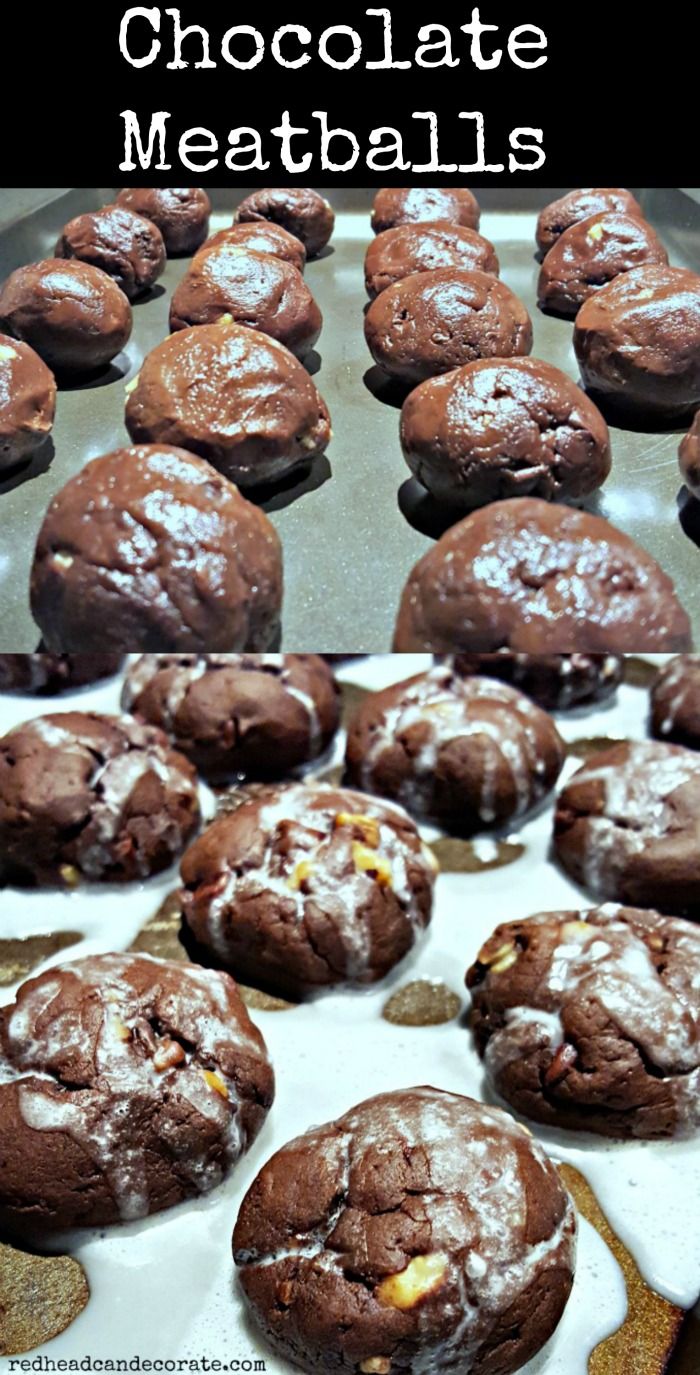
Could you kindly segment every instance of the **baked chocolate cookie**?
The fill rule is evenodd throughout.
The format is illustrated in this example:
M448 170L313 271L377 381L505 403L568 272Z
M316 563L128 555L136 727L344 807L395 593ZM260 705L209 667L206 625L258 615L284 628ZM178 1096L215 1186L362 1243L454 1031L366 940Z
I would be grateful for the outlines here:
M455 672L464 675L488 675L504 681L519 689L545 709L561 711L587 706L604 701L616 691L623 678L624 662L622 656L610 654L553 654L549 655L514 653L505 649L492 653L455 654L452 664Z
M206 463L181 449L155 444L119 450L89 462L57 493L48 509L38 537L31 579L31 610L51 651L132 650L264 650L277 645L283 591L280 540L265 514L242 497L236 488Z
M575 1257L576 1214L553 1165L527 1131L498 1109L427 1086L383 1094L365 1101L334 1122L313 1129L284 1146L263 1167L242 1202L233 1236L234 1257L249 1311L275 1352L306 1371L374 1373L448 1371L463 1375L511 1375L540 1350L556 1328L571 1289Z
M0 738L0 872L5 880L74 886L82 880L120 881L142 879L168 866L182 849L200 821L195 772L191 763L171 748L165 733L157 729L123 718L73 711L31 718Z
M700 655L683 655L675 658L662 667L652 688L651 697L651 732L657 738L694 749L700 749Z
M234 223L269 221L284 228L303 243L308 258L317 257L327 245L333 233L335 218L333 210L326 198L310 188L288 187L261 189L253 192L241 202L234 217Z
M644 218L641 206L630 192L622 188L587 188L580 190L573 190L546 206L538 217L536 236L538 248L542 257L548 253L560 235L572 226L594 215L605 212L615 212Z
M7 279L0 290L0 327L13 337L30 345L52 371L65 375L91 373L107 365L123 348L131 335L132 315L129 302L114 280L99 268L80 261L52 258L17 268Z
M145 655L132 665L125 680L121 702L122 708L166 731L177 749L188 757L205 776L216 778L238 774L256 778L277 778L318 756L328 745L339 725L339 690L328 664L318 655L249 654L245 655L205 654L197 655Z
M458 676L449 666L439 666L426 673L365 696L349 725L346 754L347 782L367 792L391 798L418 814L435 818L454 831L467 834L514 820L538 803L555 784L564 760L564 747L552 719L524 695L508 685L486 678Z
M529 354L532 344L532 326L526 307L505 284L492 275L474 270L448 268L414 274L390 286L372 302L365 317L365 339L374 360L388 376L410 386L481 358L504 358Z
M465 977L472 996L471 1024L493 1088L516 1110L539 1122L619 1138L655 1138L690 1134L700 1123L700 929L687 921L610 903L586 912L547 912L499 926L480 951Z
M691 648L689 619L677 600L672 581L643 549L601 517L531 498L519 498L494 503L471 514L447 531L411 571L402 595L393 646L396 651L494 651L505 649L528 653L675 651Z
M453 267L486 272L498 276L499 262L494 246L473 229L446 221L423 223L407 223L382 231L370 244L367 250L364 267L366 291L372 299L391 285L415 273Z
M582 500L603 485L612 466L608 427L596 406L564 372L540 359L518 358L503 361L488 358L474 362L423 382L410 393L402 408L400 434L403 453L411 472L435 499L457 510L468 511L506 497L533 496L548 500Z
M297 269L275 256L224 243L220 243L199 251L185 276L176 289L171 300L169 320L171 330L181 330L190 326L214 324L223 321L253 328L285 345L297 358L303 358L312 350L321 332L322 316L314 297Z
M607 211L577 222L562 233L544 258L538 281L538 303L540 308L567 317L574 317L583 303L620 274L650 264L668 265L668 256L662 243L650 225L637 216Z
M402 189L392 187L379 189L374 198L371 220L372 229L376 234L403 224L443 221L477 230L480 222L480 207L473 193L467 187L430 189L422 187Z
M302 241L281 226L265 220L259 221L252 220L247 222L236 223L211 235L202 246L201 252L223 244L272 255L290 264L303 273L306 262L306 250Z
M30 458L51 432L55 413L56 385L53 374L32 347L7 335L0 334L0 473Z
M166 261L165 244L160 230L153 221L120 205L107 205L100 210L79 215L65 225L54 249L56 258L75 259L85 262L107 273L131 301L148 292L163 273Z
M365 985L381 979L411 948L430 920L436 864L409 817L401 809L352 791L316 784L295 783L273 787L213 821L184 855L181 866L183 915L197 943L244 982L271 988L295 999L333 985Z
M679 746L651 741L624 742L593 756L573 775L558 797L554 825L554 844L557 857L572 877L596 897L647 907L674 914L700 914L700 758L692 751Z
M203 242L208 234L211 203L208 195L203 189L195 188L122 188L117 197L117 204L151 220L160 230L168 257L192 254Z
M690 429L681 442L679 450L679 465L683 479L687 487L696 500L700 500L700 409L696 414Z
M141 1218L213 1190L256 1138L274 1096L274 1079L262 1036L250 1019L234 982L226 974L140 955L106 954L55 966L20 986L14 1003L0 1009L0 1224L4 1230L35 1235L71 1227L97 1227Z
M16 691L51 695L63 691L68 691L113 675L119 670L123 656L119 653L73 654L57 654L45 652L19 654L0 654L0 691Z
M652 416L679 416L700 404L700 275L686 269L666 266L648 266L623 273L584 303L575 320L574 345L585 386L620 409Z
M126 405L126 426L134 442L177 445L208 460L227 478L243 487L278 481L324 452L331 438L330 418L324 402L304 367L283 345L256 330L232 323L182 329L162 342L147 355Z

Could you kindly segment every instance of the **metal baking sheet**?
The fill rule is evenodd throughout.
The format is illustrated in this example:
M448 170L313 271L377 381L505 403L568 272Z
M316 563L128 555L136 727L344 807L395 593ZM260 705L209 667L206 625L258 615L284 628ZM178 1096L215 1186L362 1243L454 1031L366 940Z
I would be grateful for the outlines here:
M315 379L331 410L334 438L326 456L317 460L308 474L262 502L279 531L284 547L286 589L283 622L283 648L301 651L383 651L389 648L401 590L411 567L449 523L409 474L398 443L398 411L365 349L362 314L366 305L362 264L370 237L369 212L374 190L324 188L339 216L330 251L307 267L307 279L325 315ZM123 424L124 384L137 373L144 355L167 334L169 297L187 267L187 259L171 260L152 297L134 307L134 332L125 352L97 381L61 388L53 437L29 467L0 483L0 648L20 652L36 648L38 635L28 610L28 581L35 538L50 497L89 459L129 441ZM612 429L614 470L605 488L588 505L636 538L672 574L700 644L700 591L696 544L700 542L700 504L688 500L677 471L678 430L640 431ZM475 188L483 207L482 231L496 243L504 279L529 306L534 324L534 352L577 378L571 323L544 316L536 307L537 264L533 256L536 212L561 191L553 187L513 191ZM0 279L22 263L50 254L62 225L74 214L97 207L114 197L111 189L76 189L58 194L47 191L45 203L0 229ZM665 241L672 263L700 269L700 203L681 190L636 190L647 216ZM227 226L247 187L212 191L215 212L211 229Z

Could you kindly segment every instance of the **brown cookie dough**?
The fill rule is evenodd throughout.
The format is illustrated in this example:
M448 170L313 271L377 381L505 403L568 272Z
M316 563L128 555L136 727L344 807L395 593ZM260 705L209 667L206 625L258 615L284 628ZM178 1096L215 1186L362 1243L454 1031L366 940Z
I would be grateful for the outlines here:
M296 268L269 253L260 253L224 242L199 251L186 275L178 285L171 300L169 320L171 330L181 330L189 326L215 324L222 320L258 330L283 344L299 358L305 357L313 348L321 332L322 316L314 297Z
M410 470L435 499L459 510L471 510L495 500L517 496L534 496L549 500L580 500L596 491L608 476L611 464L610 439L607 426L596 406L564 372L540 359L518 358L507 361L483 359L425 381L409 394L402 409L400 435L403 452Z
M347 782L370 793L389 797L417 814L433 817L454 831L467 834L511 821L539 803L556 781L564 760L564 747L552 719L524 695L509 686L486 678L461 678L448 666L439 666L425 673L366 696L349 724L346 755Z
M367 249L364 267L366 291L372 299L391 285L415 273L453 267L486 272L498 276L499 262L494 246L473 229L446 221L438 221L434 223L404 224L386 230L376 236Z
M700 409L696 414L690 429L681 442L679 450L679 465L683 479L687 487L696 500L700 500Z
M31 609L48 647L54 651L82 652L99 647L114 650L264 650L275 646L278 638L282 593L281 551L278 536L264 513L244 499L236 488L206 463L181 449L155 444L119 450L89 462L57 493L48 509L38 537L31 579Z
M123 709L167 731L177 749L186 755L206 777L279 777L318 756L326 749L339 724L339 691L331 670L320 656L271 654L249 655L203 654L178 656L146 654L132 665L126 677L121 702Z
M45 652L22 654L0 654L0 691L16 691L34 693L53 694L74 689L112 675L119 670L123 656L119 653L73 654L57 654Z
M519 1369L548 1341L560 1318L572 1286L576 1226L573 1206L552 1164L526 1130L501 1110L427 1086L383 1094L364 1102L334 1122L313 1129L284 1146L263 1167L243 1200L233 1235L234 1258L250 1313L275 1351L305 1371L374 1373L448 1371L461 1375L507 1375Z
M220 324L181 330L155 347L146 357L126 406L126 426L134 442L175 444L206 459L240 487L276 482L325 451L331 437L330 418L324 402L302 364L281 344L258 331L233 324Z
M652 688L651 697L651 733L657 738L694 749L700 749L700 655L684 655L673 659L662 668Z
M123 718L71 711L32 718L0 738L0 870L6 880L73 886L83 880L121 881L147 877L171 864L198 824L199 810L195 772L189 761L172 750L163 731Z
M183 914L195 940L245 984L263 985L295 1000L329 985L368 985L384 977L412 947L430 920L436 864L409 817L400 809L358 793L317 784L288 784L269 789L214 821L188 850L181 863Z
M693 751L677 746L653 741L624 742L595 755L571 777L557 800L554 829L554 847L559 860L572 877L595 896L676 914L700 914L700 759Z
M263 220L238 223L216 232L205 241L200 251L204 252L220 244L226 244L257 252L270 254L290 264L303 273L306 262L306 250L302 241L281 226L268 221Z
M604 212L615 212L643 218L641 206L630 192L622 188L588 188L581 190L574 190L546 206L539 215L536 234L537 243L542 257L548 253L561 234L580 221Z
M585 386L622 410L657 416L677 416L700 404L700 275L686 269L664 266L647 266L620 275L582 305L575 322L574 345Z
M668 256L662 243L650 225L637 216L609 211L593 215L573 225L562 233L544 259L538 280L538 303L540 308L568 317L574 317L583 303L620 274L648 264L668 265Z
M262 1036L250 1020L234 982L226 974L139 955L106 954L56 966L22 985L13 1004L0 1009L0 1225L10 1231L35 1235L75 1226L96 1227L138 1219L214 1189L256 1138L274 1096L274 1079Z
M164 271L166 260L165 245L160 231L154 222L120 205L109 205L97 211L79 215L65 225L55 247L55 258L80 260L106 272L131 301L148 292Z
M377 234L402 224L443 221L477 230L480 222L480 208L474 194L467 187L426 189L422 186L409 189L383 188L375 194L371 219L372 230Z
M150 220L160 229L168 256L188 255L193 253L207 238L211 205L209 197L203 189L193 188L126 188L119 191L116 203Z
M531 498L519 498L490 504L453 526L413 568L403 591L393 644L396 651L495 651L503 649L536 654L580 652L677 651L690 648L689 619L677 600L672 581L643 549L601 517Z
M604 701L616 691L623 678L624 662L622 656L609 654L557 654L547 655L514 653L506 649L492 653L457 654L453 661L454 671L466 676L474 674L491 676L506 682L519 689L545 709L560 711L587 706Z
M107 365L123 348L131 335L132 315L129 301L112 278L100 269L80 261L52 258L20 267L8 277L0 290L0 327L13 337L30 345L54 372L65 375L90 373Z
M32 347L5 334L0 334L0 473L30 458L51 432L55 413L56 395L56 384L52 373Z
M317 257L327 245L333 233L335 217L332 207L326 199L314 190L307 188L288 187L256 190L240 203L234 218L234 223L266 221L279 225L302 242L309 258Z
M691 923L646 911L609 904L586 912L547 912L499 926L480 951L466 978L472 999L471 1024L493 1088L515 1109L538 1122L620 1138L654 1138L690 1134L700 1123L700 930Z
M482 358L503 358L529 354L532 344L532 325L526 308L516 295L494 276L480 271L455 268L447 268L412 275L387 288L371 303L365 318L365 339L374 360L388 376L412 386L424 380Z

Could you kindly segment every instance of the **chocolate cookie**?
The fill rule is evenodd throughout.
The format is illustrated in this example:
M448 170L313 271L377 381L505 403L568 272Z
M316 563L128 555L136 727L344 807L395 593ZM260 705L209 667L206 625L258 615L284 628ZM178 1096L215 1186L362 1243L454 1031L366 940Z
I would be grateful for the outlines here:
M55 413L56 383L52 373L32 347L5 334L0 334L0 473L28 460L51 432Z
M555 784L563 763L565 749L552 720L528 698L511 687L486 678L462 678L445 665L366 696L349 724L346 755L347 781L371 793L389 797L417 814L432 817L464 835L514 820L540 801Z
M392 187L379 189L374 198L371 220L372 229L377 233L405 224L442 221L478 230L480 221L480 208L474 194L467 187L429 189L422 187L402 189Z
M193 188L164 189L160 188L126 188L119 191L116 203L150 220L160 229L168 256L188 255L193 253L207 238L211 205L209 197L203 189Z
M581 190L574 190L546 206L539 215L536 234L537 243L542 257L547 254L561 234L580 221L603 212L615 212L644 218L641 206L630 192L622 188L588 188Z
M366 291L372 299L391 285L415 273L453 267L486 272L498 276L499 262L494 246L473 229L446 221L438 221L434 223L402 224L378 234L368 247L364 267Z
M700 749L700 655L684 655L673 659L661 669L651 691L651 732L657 738L694 749Z
M215 324L222 320L256 329L285 345L301 359L313 348L321 332L322 316L314 297L297 269L277 257L224 243L199 250L186 275L176 289L171 301L169 320L171 331L198 325Z
M645 414L674 417L700 404L700 275L677 267L649 266L622 274L586 302L577 315L574 333L574 346L585 385L621 409Z
M120 450L88 462L55 496L44 519L37 542L31 580L31 611L52 651L118 650L264 650L277 644L282 594L281 550L278 537L267 517L206 463L183 450L156 444Z
M277 778L318 756L327 747L339 724L339 691L331 670L320 656L271 654L253 655L204 654L179 656L146 655L133 664L126 677L121 700L122 708L167 731L177 749L189 757L206 777L247 776Z
M615 692L623 678L624 662L622 656L609 654L562 654L542 655L515 653L505 650L491 653L457 654L453 661L454 672L466 675L488 675L509 683L519 689L545 709L561 711L602 702Z
M472 996L471 1024L493 1088L515 1109L538 1122L620 1138L655 1138L688 1134L700 1125L700 932L692 923L646 911L609 904L586 912L549 912L500 925L484 945L465 977Z
M381 979L411 948L430 920L436 864L409 817L400 809L352 791L314 784L289 784L270 789L214 821L184 855L181 866L183 915L196 941L245 983L267 986L295 999L335 984L364 985Z
M0 654L0 691L15 691L51 694L80 687L116 673L121 665L123 655L116 653L74 654L59 654L39 652L28 654Z
M250 1313L275 1351L307 1372L353 1371L370 1373L451 1371L458 1375L507 1375L521 1368L547 1341L560 1319L572 1285L576 1226L574 1209L553 1165L527 1131L498 1109L429 1086L383 1094L362 1103L336 1121L311 1130L279 1150L261 1170L242 1202L233 1236L234 1258Z
M205 251L220 244L225 244L257 252L270 254L290 264L303 273L306 262L306 250L302 241L281 226L267 220L238 223L215 233L208 238L200 251Z
M681 442L679 450L679 465L684 482L695 499L700 501L700 410L696 414L690 429Z
M700 760L694 752L675 745L646 741L621 743L594 756L575 773L558 797L553 840L558 858L570 875L595 896L679 914L700 912Z
M310 188L286 187L254 191L240 203L234 218L234 223L269 221L284 228L302 242L309 258L317 257L327 245L333 233L335 217L332 207L326 199Z
M132 315L128 300L112 278L100 269L80 261L52 258L17 268L6 280L0 291L0 326L10 335L29 344L53 371L65 375L92 372L107 365L124 347L131 335Z
M109 205L97 211L79 215L66 224L56 244L55 253L56 258L78 259L106 272L131 301L148 292L163 273L166 261L166 248L160 231L154 222L120 205Z
M577 222L561 234L544 259L538 280L538 303L540 308L568 317L574 317L583 303L620 274L648 264L668 265L668 256L662 243L650 225L637 216L607 211Z
M199 810L195 773L189 761L172 750L163 731L123 718L73 711L32 718L0 738L0 870L6 880L75 886L81 879L111 881L142 879L170 865L198 824Z
M220 324L181 330L155 347L146 357L126 406L126 426L134 442L176 444L206 459L240 487L278 481L325 451L331 437L328 409L305 369L283 345L258 331L233 324Z
M395 651L495 651L503 649L536 654L572 652L676 651L690 648L690 621L677 600L672 581L644 550L602 518L530 497L496 502L470 515L447 531L411 571L402 596L393 645Z
M141 1218L213 1190L256 1138L274 1096L274 1079L262 1036L250 1020L234 982L225 974L141 955L106 954L53 967L21 986L13 1004L0 1009L0 1222L4 1230L34 1235L71 1227L97 1227Z
M601 487L612 466L608 427L594 403L561 370L539 359L517 358L507 361L483 359L425 381L411 392L402 408L400 432L402 451L412 473L434 498L458 510L470 510L496 500L517 496L534 496L549 500L580 500Z
M515 294L494 276L475 270L449 268L414 274L387 288L371 303L365 318L365 336L368 347L376 363L391 377L412 386L424 380L482 358L501 358L529 354L532 344L532 325L526 308Z

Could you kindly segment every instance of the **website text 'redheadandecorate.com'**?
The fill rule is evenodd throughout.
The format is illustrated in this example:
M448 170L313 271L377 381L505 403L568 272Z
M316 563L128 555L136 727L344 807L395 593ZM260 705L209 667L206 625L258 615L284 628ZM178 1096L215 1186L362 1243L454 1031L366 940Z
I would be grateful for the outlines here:
M59 1375L63 1372L85 1372L89 1375L158 1375L205 1375L220 1375L223 1371L233 1375L267 1371L267 1364L264 1359L249 1356L233 1357L229 1360L204 1357L170 1358L143 1358L136 1356L129 1358L94 1358L87 1355L83 1357L53 1359L45 1356L8 1358L5 1368L11 1372L29 1372L33 1375Z

